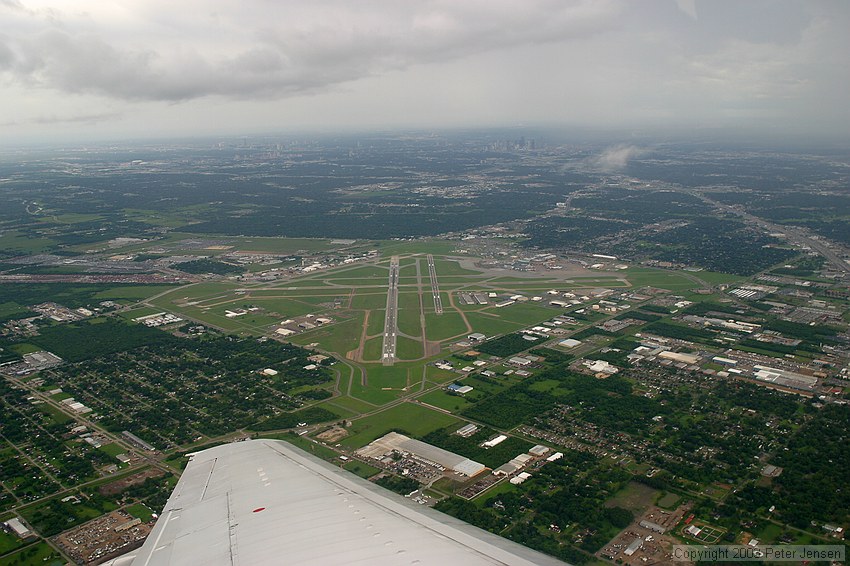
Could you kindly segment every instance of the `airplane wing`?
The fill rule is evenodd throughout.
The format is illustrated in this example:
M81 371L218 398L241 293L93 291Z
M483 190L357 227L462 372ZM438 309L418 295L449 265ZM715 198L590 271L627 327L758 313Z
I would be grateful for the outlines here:
M261 439L213 447L193 455L152 531L142 547L109 563L114 566L291 564L300 566L359 565L490 565L545 566L565 563L410 501L302 451L284 441Z

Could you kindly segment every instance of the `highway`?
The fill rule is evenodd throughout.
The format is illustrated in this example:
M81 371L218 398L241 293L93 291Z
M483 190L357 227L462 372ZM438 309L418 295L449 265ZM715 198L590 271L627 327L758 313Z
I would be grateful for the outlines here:
M433 255L429 254L428 253L427 258L429 273L434 304L436 314L439 315L443 313L443 308L438 283L436 272L435 263Z
M387 296L385 321L382 352L382 362L386 365L392 365L396 359L397 326L398 308L399 261L398 256L393 256L390 263Z
M733 206L713 200L697 190L694 194L706 202L723 211L736 215L768 232L785 234L785 239L792 243L805 246L819 253L839 271L850 274L850 264L831 246L823 240L813 238L808 230L796 226L775 224L746 212L740 207ZM836 245L837 249L842 250L841 245Z

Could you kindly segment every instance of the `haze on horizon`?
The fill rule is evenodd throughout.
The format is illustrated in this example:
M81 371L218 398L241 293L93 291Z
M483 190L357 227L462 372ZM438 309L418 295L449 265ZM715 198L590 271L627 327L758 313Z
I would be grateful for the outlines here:
M3 142L237 134L274 131L515 126L571 126L613 129L731 130L762 135L846 137L850 127L850 33L850 3L834 0L650 0L638 3L621 0L449 0L341 2L165 0L118 0L114 2L39 0L0 0L0 119Z

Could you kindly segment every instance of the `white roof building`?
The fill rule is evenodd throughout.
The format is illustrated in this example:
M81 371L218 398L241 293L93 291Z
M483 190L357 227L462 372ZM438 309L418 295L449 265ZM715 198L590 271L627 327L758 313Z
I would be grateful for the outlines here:
M15 517L5 522L4 525L10 529L17 536L22 539L28 538L33 535L32 531L23 524L19 518Z

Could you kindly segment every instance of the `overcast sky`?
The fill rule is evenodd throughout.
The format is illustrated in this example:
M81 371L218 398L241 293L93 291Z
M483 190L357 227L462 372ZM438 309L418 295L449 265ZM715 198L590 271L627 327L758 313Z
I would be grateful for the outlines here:
M0 0L0 138L6 140L254 133L308 129L544 125L574 125L607 128L733 128L768 133L845 134L850 131L850 1L808 0L410 0Z

